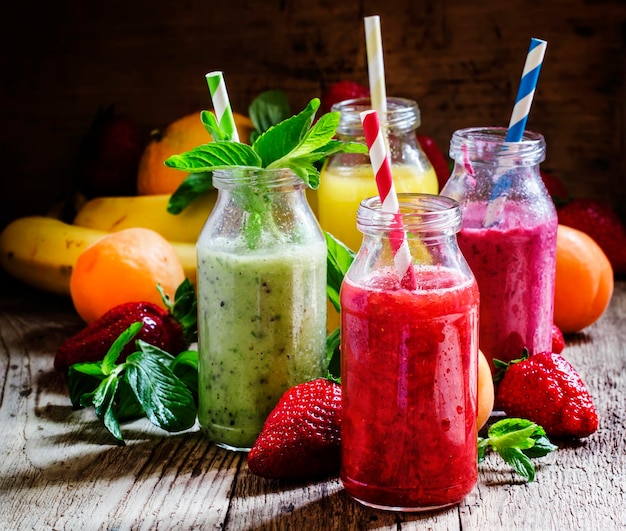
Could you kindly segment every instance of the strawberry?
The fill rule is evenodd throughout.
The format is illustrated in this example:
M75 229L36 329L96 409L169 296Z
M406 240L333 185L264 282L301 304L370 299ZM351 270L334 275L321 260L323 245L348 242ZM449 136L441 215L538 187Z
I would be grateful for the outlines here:
M331 84L323 93L321 98L320 115L329 112L334 104L346 100L360 98L369 97L370 92L368 87L352 81L345 80Z
M442 190L450 176L451 170L450 166L446 158L434 139L428 136L417 134L417 140L420 146L429 160L435 171L439 186L439 190Z
M587 198L577 198L558 209L559 223L583 231L596 241L605 253L611 264L615 273L620 274L626 274L626 227L612 208L608 205L598 200Z
M563 334L559 327L553 323L551 332L552 344L552 352L559 354L563 351L565 346L565 342Z
M340 433L342 406L341 399L341 388L338 384L324 378L318 379L297 385L286 391L267 419L260 434L248 455L248 466L251 472L262 477L272 479L299 479L324 476L336 472L340 464Z
M556 206L559 207L569 201L570 197L563 183L552 173L542 169L540 173L543 182L548 192Z
M143 325L135 339L141 339L170 353L176 355L185 350L196 338L196 303L194 287L186 279L177 290L173 304L163 295L167 310L153 303L143 301L123 303L114 307L73 336L67 339L57 350L54 361L54 367L58 370L66 372L71 365L81 362L101 361L115 340L133 323L142 321ZM118 361L124 361L128 355L137 350L134 342L127 344Z
M144 134L139 126L131 117L117 113L113 106L98 110L93 122L82 140L77 163L76 175L78 189L88 197L105 196L132 195L136 193L136 181L138 166L144 147Z
M498 404L508 416L526 418L542 426L548 435L556 437L569 437L576 438L585 437L595 432L598 427L598 417L592 398L579 375L571 364L559 354L547 352L539 353L529 356L526 350L521 358L507 364L496 362L499 367L505 371L498 388L497 395Z

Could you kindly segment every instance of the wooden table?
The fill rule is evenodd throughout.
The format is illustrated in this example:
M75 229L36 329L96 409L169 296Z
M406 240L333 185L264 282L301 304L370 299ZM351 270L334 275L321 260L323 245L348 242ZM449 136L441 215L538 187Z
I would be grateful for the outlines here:
M576 366L593 395L601 420L599 432L578 443L559 443L560 449L537 461L537 478L532 484L519 480L506 464L492 455L480 466L479 483L461 505L435 513L397 514L365 508L348 498L337 476L320 481L293 483L261 480L248 472L245 455L223 451L208 443L195 428L183 434L167 435L141 420L122 427L129 443L123 447L113 445L90 410L73 411L63 381L51 366L56 346L82 326L69 301L24 288L4 277L0 283L0 428L0 530L83 530L212 529L237 530L285 529L303 530L432 529L603 530L626 529L626 281L618 282L610 307L601 319L582 333L569 339L564 355Z

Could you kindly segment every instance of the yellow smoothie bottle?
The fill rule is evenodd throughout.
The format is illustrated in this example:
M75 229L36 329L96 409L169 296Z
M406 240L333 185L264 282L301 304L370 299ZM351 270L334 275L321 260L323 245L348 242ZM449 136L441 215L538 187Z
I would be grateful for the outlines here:
M369 157L361 154L339 154L328 158L321 172L319 189L309 200L314 205L321 227L356 252L361 245L362 235L357 229L356 214L361 201L367 197L379 195ZM438 194L439 190L436 174L431 164L417 142L416 131L420 124L420 112L416 101L400 98L387 98L387 111L378 117L387 138L395 188L398 193L409 192ZM340 112L340 121L337 131L337 136L340 140L366 143L359 113L372 108L369 98L342 101L334 105L331 110ZM339 315L329 304L328 313L328 329L333 331L339 324Z
M330 233L356 252L360 247L362 236L356 227L356 215L360 202L365 198L378 194L369 156L359 154L340 154L328 158L322 170L319 187L316 193L317 213L321 228ZM387 136L395 188L397 193L408 192L437 194L439 190L435 171L417 142L416 131L420 124L420 113L416 101L399 98L387 98L388 111L378 118ZM359 113L372 108L369 98L342 101L331 108L341 113L340 123L337 130L337 137L345 141L356 141L366 143Z

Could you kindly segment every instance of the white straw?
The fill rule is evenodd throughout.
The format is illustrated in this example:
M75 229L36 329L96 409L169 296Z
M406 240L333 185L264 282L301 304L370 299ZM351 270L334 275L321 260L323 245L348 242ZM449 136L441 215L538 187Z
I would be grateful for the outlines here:
M369 80L372 108L377 111L381 120L385 119L387 108L386 90L382 42L380 22L380 18L377 14L373 16L365 17L364 21L365 25L366 47L367 51Z

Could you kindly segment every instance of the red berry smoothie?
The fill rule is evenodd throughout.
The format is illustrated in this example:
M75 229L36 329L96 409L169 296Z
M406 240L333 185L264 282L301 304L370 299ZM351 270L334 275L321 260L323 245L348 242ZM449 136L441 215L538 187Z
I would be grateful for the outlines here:
M551 330L553 319L554 282L555 274L557 217L539 221L526 219L522 207L506 201L502 218L507 225L496 224L486 228L482 226L485 215L486 203L465 203L462 208L463 228L457 236L458 243L477 280L480 292L480 348L489 360L495 358L507 361L518 358L525 346L532 353L551 351Z
M477 437L476 414L477 401L478 293L475 281L449 269L425 266L416 268L420 288L413 291L402 289L393 270L376 270L355 285L346 275L341 292L343 418L341 479L347 492L361 503L379 508L407 511L426 510L458 503L471 491L477 480Z

